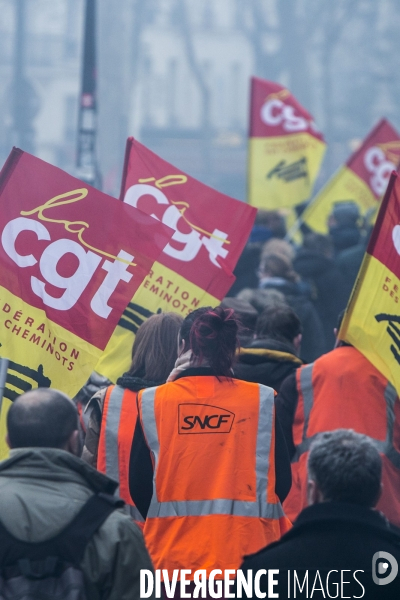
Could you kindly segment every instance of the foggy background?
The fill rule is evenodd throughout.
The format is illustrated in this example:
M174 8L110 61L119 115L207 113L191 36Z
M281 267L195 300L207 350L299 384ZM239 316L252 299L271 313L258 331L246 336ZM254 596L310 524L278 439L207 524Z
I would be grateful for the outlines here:
M126 137L132 135L162 157L202 181L238 199L246 199L246 174L249 89L249 78L253 75L278 82L287 87L314 117L329 145L317 187L321 186L380 118L385 115L399 131L400 119L397 100L400 96L400 0L97 0L98 125L97 153L104 191L118 196ZM0 0L0 159L1 165L14 144L75 175L76 146L82 51L84 14L84 0ZM16 96L13 81L18 60L24 71L22 91ZM17 27L16 6L21 1L25 6L25 31Z

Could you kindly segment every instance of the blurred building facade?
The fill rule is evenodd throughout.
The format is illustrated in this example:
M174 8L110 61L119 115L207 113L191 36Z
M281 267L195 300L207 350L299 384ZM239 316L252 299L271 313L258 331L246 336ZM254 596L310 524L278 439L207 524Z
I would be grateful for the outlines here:
M98 84L99 122L98 153L105 191L118 193L126 137L132 134L164 158L197 177L237 197L245 197L246 141L248 92L248 80L253 70L253 55L251 46L238 29L233 0L223 0L198 2L167 0L150 0L146 3L133 0L118 0L118 11L114 2L104 0L98 3ZM77 114L80 79L84 0L24 0L26 15L24 38L25 75L31 87L25 105L33 130L32 151L38 156L72 173L75 167ZM15 0L0 0L0 75L2 83L0 97L0 157L3 162L12 145L18 142L14 129L12 103L17 28Z
M386 116L400 128L397 104L400 82L396 61L400 48L400 5L397 0L338 0L334 3L322 3L317 0L98 0L98 154L104 191L118 195L126 136L133 135L157 153L183 170L224 192L241 199L246 198L246 167L249 77L253 74L286 84L312 114L327 137L329 148L322 175L325 180L349 154L351 143L365 135L379 117ZM0 0L0 160L4 161L16 139L14 82L15 78L17 37L17 4L24 2L26 17L22 39L26 81L19 110L32 133L27 143L36 155L72 173L75 167L78 96L80 82L84 0Z
M25 122L33 128L32 143L32 152L46 160L70 171L74 168L77 113L77 103L79 84L82 19L82 0L63 0L55 2L44 0L25 0L25 29L22 33L24 68L24 76L27 83L25 92L20 100ZM15 131L14 114L15 57L17 40L17 3L13 0L0 0L0 76L1 80L0 95L0 157L3 162L12 146L19 141Z

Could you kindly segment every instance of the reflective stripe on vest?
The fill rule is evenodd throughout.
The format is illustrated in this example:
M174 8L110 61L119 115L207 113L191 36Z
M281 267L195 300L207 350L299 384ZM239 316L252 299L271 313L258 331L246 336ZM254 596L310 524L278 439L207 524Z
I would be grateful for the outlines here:
M118 440L120 425L121 413L125 389L117 385L111 391L108 402L107 414L102 416L106 424L104 429L105 443L105 474L116 481L120 484L119 451L119 445ZM143 518L136 506L130 504L126 502L124 509L126 513L132 517L135 521L144 522ZM114 494L119 496L119 486Z
M313 363L301 368L300 373L300 387L303 398L304 416L304 425L303 429L302 442L296 446L296 452L291 462L297 462L302 454L309 451L311 444L322 432L320 432L310 437L307 436L310 414L314 404L314 392L312 383ZM397 397L397 393L392 384L388 382L384 393L384 397L386 405L386 437L385 441L378 440L370 436L366 436L373 442L378 451L385 455L388 459L396 468L400 470L400 454L395 448L393 444L393 433L395 418L394 408Z
M156 476L159 457L160 446L155 415L155 397L157 388L150 388L143 391L141 396L142 420L145 435L154 457L153 495L147 516L152 518L217 515L227 515L271 519L278 519L284 515L283 510L280 503L268 503L267 498L269 463L273 423L273 412L268 407L274 400L274 394L273 390L264 386L259 386L259 413L256 452L256 478L257 500L253 502L249 501L241 501L225 498L209 500L177 501L159 502L156 490Z

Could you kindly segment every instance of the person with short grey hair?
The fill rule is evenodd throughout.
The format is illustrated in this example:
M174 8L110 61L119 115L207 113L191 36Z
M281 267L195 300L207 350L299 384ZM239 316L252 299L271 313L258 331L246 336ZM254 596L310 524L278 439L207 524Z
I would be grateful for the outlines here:
M378 451L372 441L366 436L347 429L340 429L320 434L312 444L308 458L308 504L313 504L324 501L343 502L369 507L375 506L381 494L382 460Z
M308 506L299 514L291 530L275 543L271 544L256 554L246 557L241 569L247 577L251 568L253 576L262 568L268 572L278 569L277 585L274 589L282 598L313 597L313 585L325 592L317 597L362 597L382 600L400 597L400 576L396 574L400 562L400 534L375 507L381 491L382 460L373 440L366 436L347 429L340 429L318 435L312 442L308 458ZM261 578L260 591L268 593L268 578ZM391 556L391 562L381 560L382 555ZM299 587L304 583L301 594Z

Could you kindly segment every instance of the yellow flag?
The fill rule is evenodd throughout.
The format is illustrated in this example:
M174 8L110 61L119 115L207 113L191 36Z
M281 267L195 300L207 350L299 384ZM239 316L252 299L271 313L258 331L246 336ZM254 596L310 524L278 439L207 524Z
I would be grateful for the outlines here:
M259 208L270 209L288 209L309 199L325 152L326 146L322 134L318 131L310 114L302 107L288 90L278 84L253 77L251 83L250 132L249 146L248 169L249 203Z
M359 206L361 214L365 214L369 209L378 208L380 199L385 192L390 173L397 168L400 156L400 137L391 125L383 118L370 133L359 148L337 172L318 194L303 213L301 220L314 230L325 235L328 231L327 221L335 202L343 200L351 200Z
M382 202L374 229L354 288L346 312L339 334L340 339L350 343L366 356L371 363L394 385L398 393L400 392L400 181L397 174L393 172L384 198Z
M0 175L0 352L9 362L0 420L0 458L4 457L6 450L4 444L5 418L11 402L22 393L38 387L52 387L74 396L93 370L129 301L171 238L173 231L155 219L86 185L57 168L21 150L13 149Z

